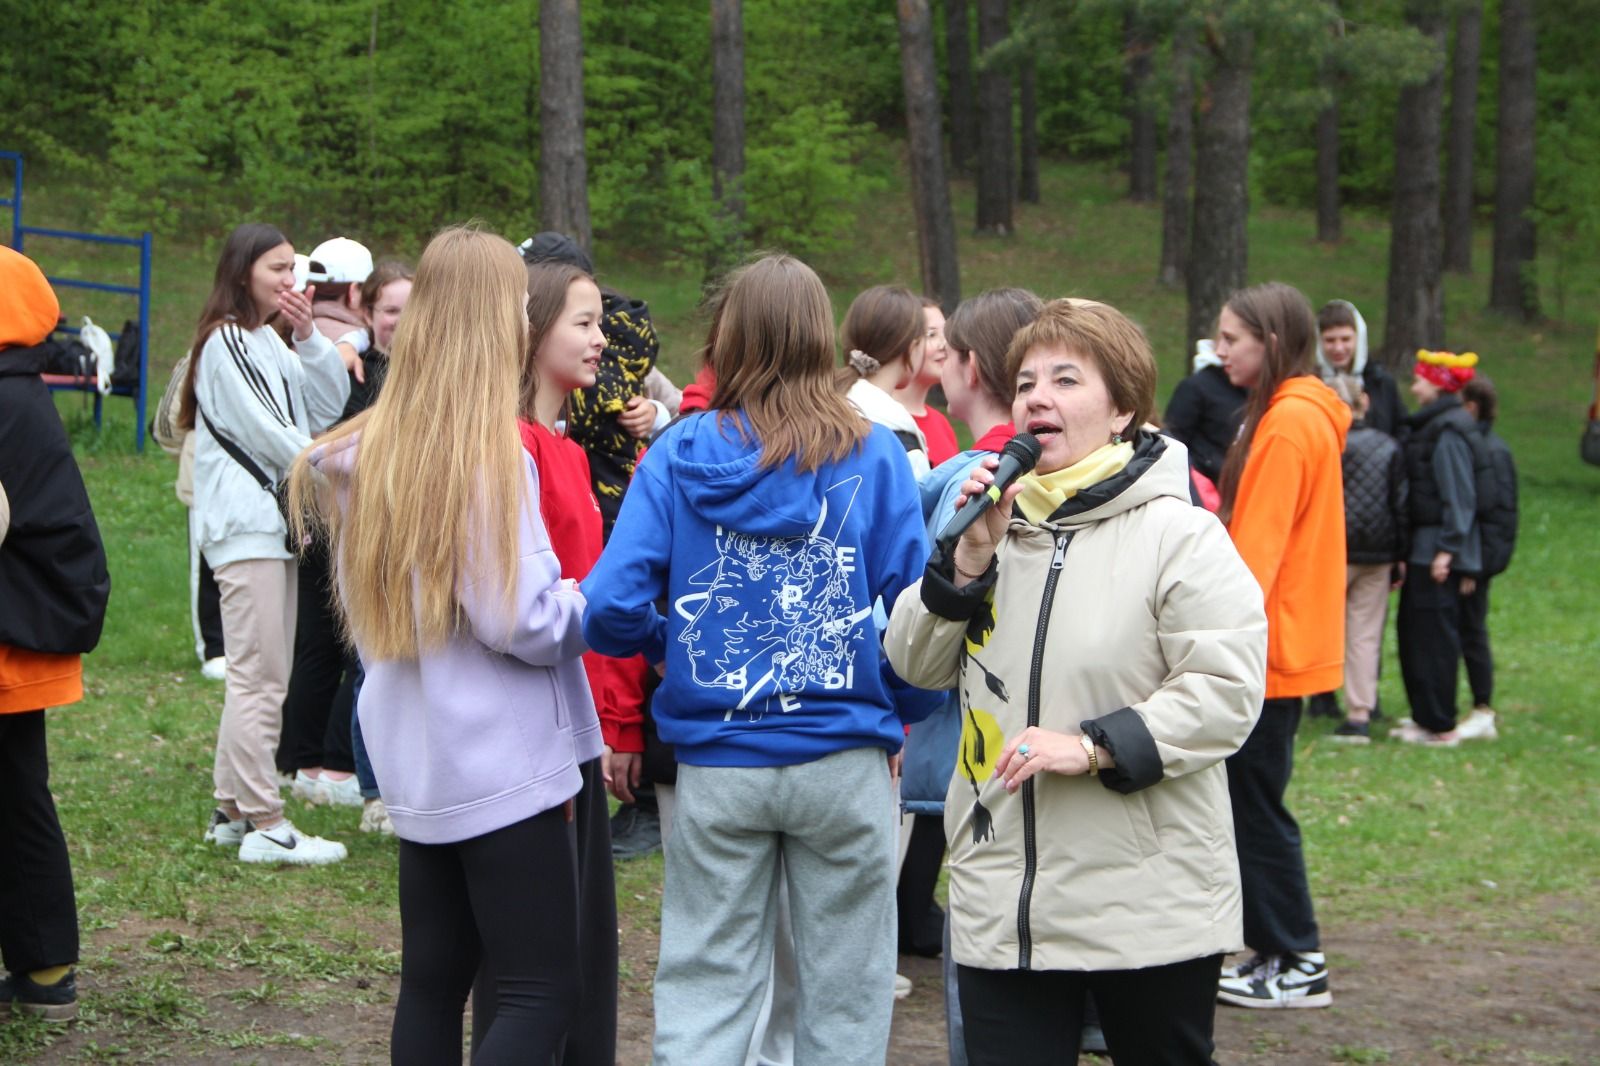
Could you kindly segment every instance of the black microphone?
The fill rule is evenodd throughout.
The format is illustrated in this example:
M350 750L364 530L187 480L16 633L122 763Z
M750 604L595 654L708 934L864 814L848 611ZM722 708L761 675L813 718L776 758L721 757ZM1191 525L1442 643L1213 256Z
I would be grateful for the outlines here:
M942 547L952 544L988 509L998 503L1004 493L1019 477L1033 469L1040 458L1042 446L1034 435L1025 432L1016 434L1003 447L998 465L994 472L994 481L985 492L969 498L938 536L937 543Z

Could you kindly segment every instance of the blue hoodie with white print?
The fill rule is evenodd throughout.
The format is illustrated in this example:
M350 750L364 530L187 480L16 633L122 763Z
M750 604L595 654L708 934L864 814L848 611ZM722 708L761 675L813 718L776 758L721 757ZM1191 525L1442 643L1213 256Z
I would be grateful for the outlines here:
M665 662L664 679L652 702L659 735L685 764L711 766L780 766L809 762L841 750L871 746L898 752L904 741L903 726L927 715L942 698L899 681L883 656L872 615L875 600L890 610L898 594L921 577L928 553L917 489L899 440L879 426L843 459L804 473L790 459L775 467L760 467L761 446L739 414L711 412L682 419L662 433L638 467L608 545L582 587L587 599L584 633L593 649L617 657L643 652L652 663Z

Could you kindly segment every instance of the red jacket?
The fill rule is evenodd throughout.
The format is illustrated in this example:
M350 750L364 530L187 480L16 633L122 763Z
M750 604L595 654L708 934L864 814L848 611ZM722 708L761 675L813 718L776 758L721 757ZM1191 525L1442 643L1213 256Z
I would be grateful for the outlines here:
M578 444L539 425L520 420L518 426L525 449L533 457L539 476L541 517L562 570L562 577L580 581L587 576L600 556L602 541L602 516L593 493L587 455ZM622 660L587 652L583 659L601 725L604 743L616 752L643 752L642 708L647 664L642 656Z

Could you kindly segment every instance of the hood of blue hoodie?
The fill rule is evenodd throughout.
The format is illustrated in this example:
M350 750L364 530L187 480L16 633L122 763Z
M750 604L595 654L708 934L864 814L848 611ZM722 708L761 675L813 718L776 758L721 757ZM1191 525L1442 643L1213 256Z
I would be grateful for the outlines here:
M823 516L826 484L823 471L801 472L791 458L781 465L782 477L769 476L773 471L760 465L761 448L742 416L709 411L686 418L655 445L666 450L675 478L695 487L684 494L690 506L712 524L750 534L793 537L811 532Z

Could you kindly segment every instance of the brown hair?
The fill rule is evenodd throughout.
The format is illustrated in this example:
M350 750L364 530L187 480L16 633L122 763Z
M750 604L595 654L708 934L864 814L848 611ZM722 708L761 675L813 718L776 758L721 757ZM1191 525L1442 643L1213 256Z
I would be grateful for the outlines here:
M835 387L832 313L826 290L815 272L803 262L784 254L768 254L734 271L725 283L713 322L708 361L717 383L710 407L725 413L717 416L725 427L732 422L731 412L742 412L762 449L760 465L771 468L793 458L799 470L812 471L826 462L840 460L865 439L870 427ZM913 309L920 320L920 304Z
M880 285L865 290L856 297L847 311L840 329L841 344L847 360L837 378L840 388L847 389L865 375L850 363L850 353L860 351L883 367L906 358L911 348L925 336L924 300L903 286Z
M1290 378L1312 374L1316 325L1307 299L1297 288L1280 282L1270 282L1235 291L1224 307L1241 320L1254 337L1264 345L1265 352L1260 376L1247 397L1242 428L1226 455L1219 488L1221 495L1219 516L1224 523L1230 522L1238 488L1256 430L1282 383Z
M955 358L963 364L968 357L976 359L979 382L985 394L997 404L1009 408L1014 395L1014 378L1008 374L1006 357L1013 339L1018 331L1033 321L1045 307L1044 302L1029 289L1010 287L989 290L963 301L945 323L946 342Z
M1132 412L1132 417L1121 432L1127 434L1151 420L1155 409L1156 363L1148 340L1141 329L1113 306L1093 301L1065 298L1048 302L1035 319L1017 332L1006 353L1006 372L1013 396L1020 367L1030 352L1039 348L1061 348L1092 359L1104 380L1109 397L1117 411Z
M393 282L403 280L414 281L415 273L409 265L399 260L386 260L376 265L365 282L361 284L361 306L369 315L373 312L384 288Z
M1354 308L1347 301L1335 300L1327 303L1317 313L1317 332L1319 333L1338 327L1358 328Z
M534 363L540 347L563 310L571 284L579 280L595 280L582 267L559 260L548 259L526 263L527 283L526 310L529 323L529 332L520 392L519 413L529 421L535 420L538 375Z
M262 223L244 223L235 228L225 240L215 273L212 289L203 308L189 353L189 363L181 390L176 425L182 429L194 429L196 418L195 382L202 348L212 332L227 321L235 321L242 330L251 331L276 317L276 312L262 318L249 290L254 263L269 251L289 241L278 227Z
M1463 403L1472 402L1477 406L1477 420L1481 422L1492 422L1498 415L1498 398L1497 391L1491 379L1478 373L1461 388L1459 395Z

